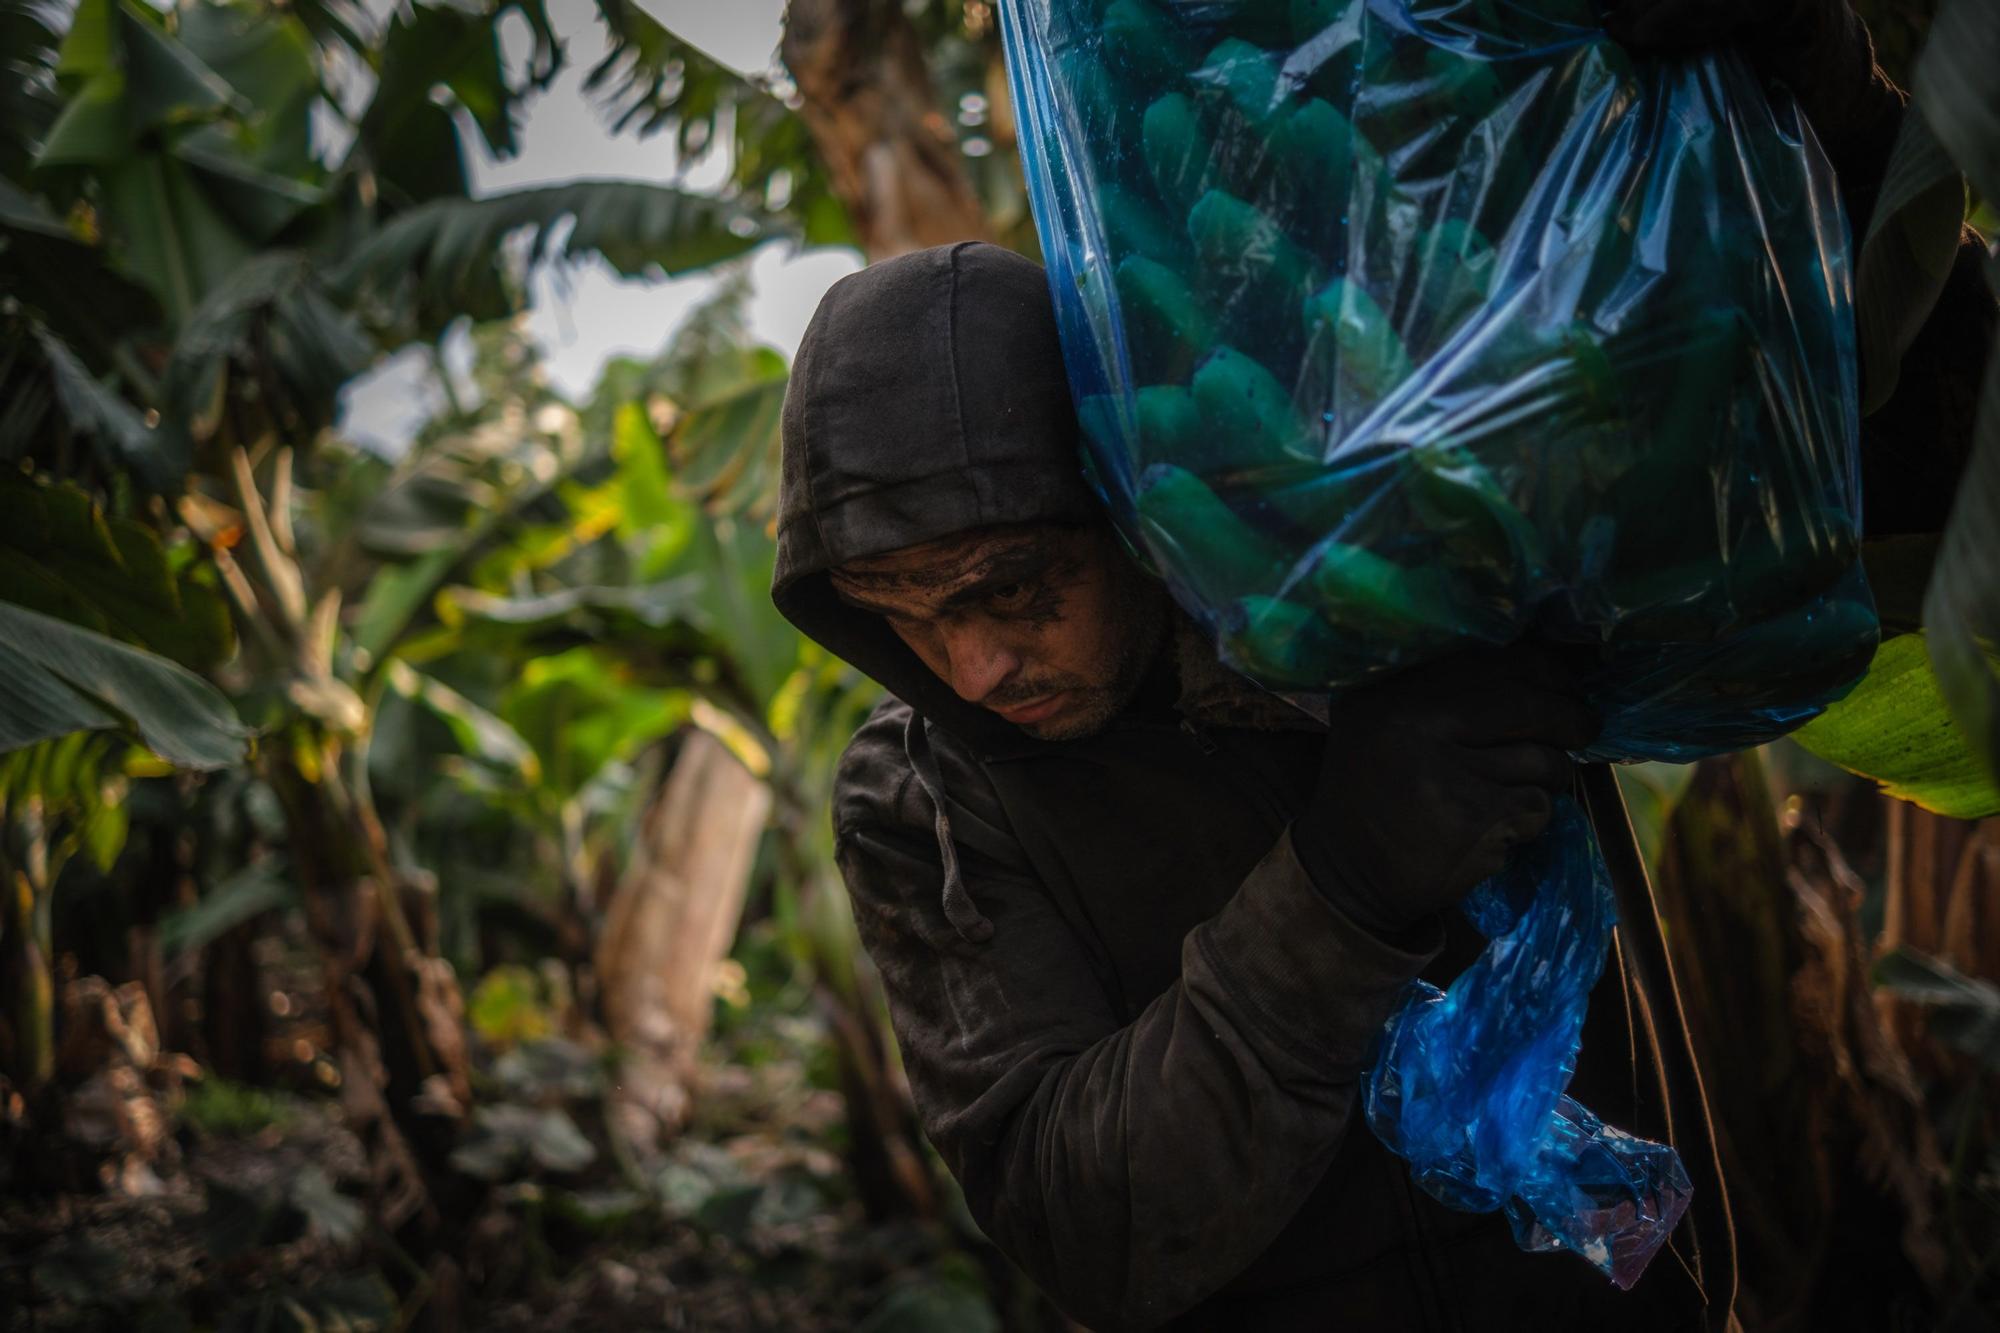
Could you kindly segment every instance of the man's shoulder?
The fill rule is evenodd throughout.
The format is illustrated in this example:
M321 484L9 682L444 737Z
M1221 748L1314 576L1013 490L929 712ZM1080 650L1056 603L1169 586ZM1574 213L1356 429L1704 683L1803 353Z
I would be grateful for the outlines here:
M919 780L907 746L907 734L913 722L913 709L891 695L878 704L850 741L837 763L832 798L835 835L844 839L864 829L902 829L920 832L926 840L935 836L936 806ZM1011 861L1018 859L1012 832L991 778L975 750L943 727L929 726L925 742L936 764L937 796L944 801L953 836L962 848Z
M915 779L915 774L904 740L913 713L909 705L893 696L885 696L850 740L837 762L832 797L834 823L837 837L868 825L925 823L930 817Z

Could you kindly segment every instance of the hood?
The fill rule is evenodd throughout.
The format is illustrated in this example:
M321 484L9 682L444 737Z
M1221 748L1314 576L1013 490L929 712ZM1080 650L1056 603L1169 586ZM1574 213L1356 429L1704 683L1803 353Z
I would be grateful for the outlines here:
M984 242L965 242L888 259L836 283L820 303L795 357L784 406L778 545L772 593L777 608L804 633L878 681L922 716L982 748L1018 742L1025 734L987 710L963 701L907 648L880 617L845 605L833 594L827 571L845 562L995 524L1100 521L1106 513L1083 475L1078 432L1045 274L1033 261Z

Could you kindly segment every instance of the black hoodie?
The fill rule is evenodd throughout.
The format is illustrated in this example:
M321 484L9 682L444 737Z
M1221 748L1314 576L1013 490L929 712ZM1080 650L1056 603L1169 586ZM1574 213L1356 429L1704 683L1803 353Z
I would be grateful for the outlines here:
M1073 1316L1096 1328L1347 1329L1699 1328L1701 1304L1670 1253L1627 1295L1572 1256L1521 1254L1500 1218L1452 1213L1423 1195L1359 1120L1355 1082L1375 1033L1419 971L1445 980L1477 950L1477 940L1384 941L1352 921L1306 877L1284 832L1311 789L1325 735L1319 725L1220 668L1188 620L1160 668L1177 708L1129 709L1095 737L1042 743L950 692L879 619L836 600L825 571L845 561L996 523L1101 521L1103 511L1083 476L1046 279L1037 265L989 245L966 243L889 260L842 281L826 296L801 345L787 402L775 603L805 632L892 691L842 757L833 809L838 853L862 939L881 974L920 1118L987 1234ZM1630 1057L1621 1031L1599 1038L1602 1089L1580 1074L1581 1099L1629 1128ZM1592 1011L1623 1017L1615 994Z
M877 616L856 613L834 598L826 571L845 562L989 525L1030 522L1086 523L1104 512L1080 474L1078 436L1045 278L1034 263L994 246L970 243L933 249L868 268L833 285L819 306L796 356L783 416L784 453L773 600L788 618L834 653L870 673L933 719L972 737L1005 738L1020 734L987 710L964 703L928 671Z

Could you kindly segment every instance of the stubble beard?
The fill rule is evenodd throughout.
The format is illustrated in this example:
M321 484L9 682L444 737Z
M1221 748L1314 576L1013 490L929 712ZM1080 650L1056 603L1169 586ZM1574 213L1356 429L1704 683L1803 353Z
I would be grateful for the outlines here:
M1103 685L1072 688L1072 698L1059 716L1045 722L1021 725L1020 729L1038 741L1061 741L1082 739L1103 730L1133 699L1164 646L1169 622L1165 587L1130 564L1121 551L1118 557L1124 564L1113 608L1118 624L1114 638L1119 646L1110 679Z

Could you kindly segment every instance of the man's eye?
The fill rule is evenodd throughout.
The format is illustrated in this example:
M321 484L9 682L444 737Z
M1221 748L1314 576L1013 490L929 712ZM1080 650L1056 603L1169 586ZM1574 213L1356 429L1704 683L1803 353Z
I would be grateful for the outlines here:
M1035 590L1033 585L1024 581L1015 581L991 587L986 595L988 603L1000 609L1018 609L1029 601Z

